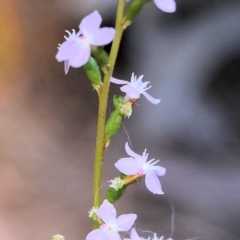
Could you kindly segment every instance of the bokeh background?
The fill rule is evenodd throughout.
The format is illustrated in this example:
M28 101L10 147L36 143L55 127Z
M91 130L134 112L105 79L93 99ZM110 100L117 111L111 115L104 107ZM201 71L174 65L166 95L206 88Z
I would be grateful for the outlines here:
M143 231L150 231L169 237L174 229L173 240L181 240L195 238L217 240L235 240L240 238L240 76L240 2L236 0L177 0L177 12L173 14L166 14L157 9L153 3L148 3L131 27L125 31L114 77L129 80L132 72L138 75L144 74L144 81L150 81L153 86L149 93L163 101L156 107L142 97L134 108L134 115L124 121L124 126L113 140L105 159L103 186L103 193L107 188L107 181L114 178L118 173L113 164L120 158L126 156L124 148L125 142L131 140L133 150L141 154L146 147L153 158L161 159L161 165L167 168L167 173L161 180L165 195L156 196L147 191L143 182L129 188L125 196L116 204L119 214L133 212L138 214L136 228L146 236L150 234ZM87 14L98 8L104 20L102 26L114 26L116 0L87 1L79 0L34 0L0 0L0 7L0 206L0 239L11 240L37 240L50 239L54 234L61 233L69 240L84 239L92 225L87 213L92 204L92 174L96 127L97 97L83 73L82 69L71 68L67 76L64 75L63 64L56 61L57 44L63 42L64 30L77 29L80 20ZM119 86L112 86L111 94L119 93Z

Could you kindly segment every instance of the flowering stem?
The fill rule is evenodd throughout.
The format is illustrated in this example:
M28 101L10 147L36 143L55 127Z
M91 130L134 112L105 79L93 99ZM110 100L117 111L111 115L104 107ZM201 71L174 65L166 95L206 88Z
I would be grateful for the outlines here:
M96 145L95 152L94 175L93 198L93 204L95 207L99 207L101 203L101 193L100 189L101 185L102 167L103 160L104 156L104 133L106 118L106 113L108 97L109 90L110 84L110 78L112 75L118 52L122 36L123 30L122 22L124 7L125 0L118 0L117 12L116 19L116 26L115 24L116 34L112 46L109 58L108 68L108 72L105 74L103 82L102 90L99 94L99 98L98 121L97 128ZM94 228L97 228L96 224L94 224Z

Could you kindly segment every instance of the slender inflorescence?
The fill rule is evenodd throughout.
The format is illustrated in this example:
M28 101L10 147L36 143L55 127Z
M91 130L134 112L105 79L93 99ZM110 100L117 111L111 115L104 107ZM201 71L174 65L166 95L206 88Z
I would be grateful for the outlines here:
M154 98L147 92L151 87L148 81L143 82L143 75L137 77L133 72L130 81L122 80L113 77L114 68L120 44L124 30L129 27L146 3L151 2L151 0L134 0L126 2L125 0L118 0L115 28L111 27L100 27L102 18L97 9L82 19L79 25L79 30L66 31L68 35L64 36L65 40L63 43L58 45L58 51L55 58L60 62L64 62L64 70L66 75L69 71L70 67L76 68L83 67L85 73L99 97L98 121L97 129L93 187L93 206L89 213L89 217L93 219L94 225L94 229L87 235L86 240L121 240L120 232L125 232L131 230L129 238L124 238L124 240L144 240L144 238L139 236L135 228L132 228L137 218L136 214L132 213L120 215L118 218L113 203L120 199L129 185L137 183L144 177L146 186L149 191L155 194L163 194L162 187L159 180L159 176L163 176L167 172L165 168L158 165L159 160L152 159L148 160L148 154L146 149L140 154L135 153L126 141L125 148L128 157L124 157L116 161L115 166L119 171L119 175L109 181L110 185L105 198L101 197L102 166L105 153L110 144L111 138L117 133L121 126L124 119L130 117L133 113L133 106L142 94L149 102L156 105L160 103L160 99ZM114 110L107 120L106 113L110 84L111 83L122 85L120 89L125 95L123 96L115 95L113 100ZM153 0L156 6L164 12L173 13L176 9L176 4L174 0ZM102 47L112 42L110 55ZM164 236L159 237L154 233L153 236L148 238L154 240L164 240ZM55 235L52 240L64 240L64 237L60 235Z

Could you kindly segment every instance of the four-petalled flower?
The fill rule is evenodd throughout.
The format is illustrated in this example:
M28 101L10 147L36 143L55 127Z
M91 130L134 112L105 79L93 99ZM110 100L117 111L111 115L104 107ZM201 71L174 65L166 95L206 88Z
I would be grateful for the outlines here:
M160 166L154 166L160 161L158 160L152 159L148 161L147 162L148 155L145 149L142 155L142 156L138 154L131 150L128 144L128 142L126 142L125 147L126 152L130 157L126 158L122 158L118 160L115 164L116 168L121 172L127 175L139 175L139 177L141 177L145 175L145 183L148 190L155 194L163 194L163 193L160 182L158 178L158 176L162 176L166 173L166 169Z
M131 81L130 82L123 80L121 80L111 77L111 82L117 84L124 84L124 86L120 87L121 91L126 93L125 99L134 101L139 98L142 93L150 102L154 104L158 104L160 101L160 99L156 99L149 95L146 91L147 90L151 88L151 86L147 87L147 84L148 86L149 82L142 82L143 75L139 76L138 78L132 73Z
M176 4L174 0L154 0L154 2L159 9L165 12L170 13L175 12L176 10Z
M118 217L116 217L116 211L113 205L106 200L105 199L97 212L97 216L104 222L100 225L100 228L92 231L87 235L86 240L121 240L120 236L118 232L121 231L127 231L131 228L135 221L138 215L134 214L124 214Z
M74 29L72 32L66 31L69 35L68 37L64 36L66 41L59 45L58 49L59 49L57 54L56 59L60 62L64 61L64 66L65 74L67 74L70 66L77 68L82 66L87 63L90 57L91 53L91 46L102 46L110 43L114 39L115 33L115 29L110 27L106 27L100 28L100 26L102 19L98 11L95 11L83 18L79 25L80 30L76 33Z

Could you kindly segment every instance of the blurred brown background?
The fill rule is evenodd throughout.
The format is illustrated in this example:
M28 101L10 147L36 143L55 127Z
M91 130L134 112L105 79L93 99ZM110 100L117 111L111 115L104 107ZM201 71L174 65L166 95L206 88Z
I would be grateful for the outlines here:
M173 14L166 14L157 9L153 3L148 3L132 26L125 32L114 77L129 80L132 72L138 75L144 74L144 81L150 81L153 86L149 93L163 101L156 107L143 98L140 99L132 117L123 123L127 133L122 129L114 139L106 157L104 168L103 193L107 187L107 182L118 174L113 164L120 158L125 156L124 145L129 135L135 152L141 153L147 147L151 158L161 158L161 166L167 167L167 173L161 180L165 196L156 196L147 191L143 181L138 185L130 187L123 199L116 204L119 213L135 212L139 215L136 224L138 230L157 232L168 237L171 232L171 203L175 210L174 240L182 240L196 237L215 240L235 240L240 238L240 160L240 110L240 2L232 0L177 0L178 10ZM97 98L81 69L71 68L67 76L64 75L63 64L56 61L57 44L63 42L64 30L77 29L80 19L97 8L103 17L105 26L113 26L116 2L111 0L96 1L70 0L35 1L25 0L0 0L0 7L0 141L0 240L35 240L50 239L55 233L61 233L69 240L83 239L91 229L91 222L87 213L92 204L92 175L96 125ZM112 94L119 93L119 86L112 86Z

